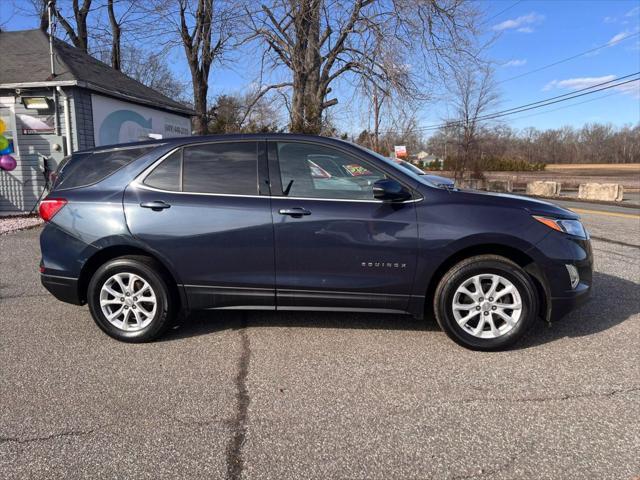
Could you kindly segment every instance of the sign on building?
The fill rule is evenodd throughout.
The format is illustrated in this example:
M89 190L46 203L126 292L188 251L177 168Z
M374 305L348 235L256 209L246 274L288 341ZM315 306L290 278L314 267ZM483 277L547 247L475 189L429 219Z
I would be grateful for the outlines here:
M191 123L190 119L158 110L98 95L92 94L92 100L94 135L95 146L133 142L149 139L151 133L156 137L161 136L165 138L191 135Z

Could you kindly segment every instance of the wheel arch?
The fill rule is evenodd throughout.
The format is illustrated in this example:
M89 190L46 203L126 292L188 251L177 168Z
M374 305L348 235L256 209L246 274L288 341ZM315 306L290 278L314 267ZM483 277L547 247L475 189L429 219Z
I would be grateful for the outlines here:
M430 278L425 295L425 310L431 311L433 307L433 303L435 291L441 279L454 265L467 258L480 255L496 255L504 257L512 261L521 267L531 278L535 287L541 306L540 312L548 319L550 308L550 293L547 281L542 271L535 261L533 257L526 252L518 248L500 243L485 243L481 244L468 246L457 251L446 258L437 266Z
M169 281L169 288L171 288L179 301L182 308L187 307L187 302L182 288L179 287L178 278L160 257L149 250L133 245L111 245L98 250L85 261L80 273L78 280L78 294L80 299L83 304L87 302L87 292L90 280L100 266L111 260L119 257L136 255L150 258L157 263L161 270L161 272Z

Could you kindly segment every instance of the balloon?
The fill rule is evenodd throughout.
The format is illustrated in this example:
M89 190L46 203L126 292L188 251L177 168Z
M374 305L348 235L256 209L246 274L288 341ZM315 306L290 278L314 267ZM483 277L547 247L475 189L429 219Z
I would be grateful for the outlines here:
M14 153L13 145L13 141L10 139L8 139L8 146L5 148L0 150L0 156L7 154L11 154Z
M3 150L7 148L9 144L9 140L5 137L2 135L0 135L0 150Z
M1 119L0 120L0 134L1 134L6 130L6 126L5 122Z
M0 169L2 169L8 171L14 170L16 168L17 164L16 160L10 155L4 155L0 156Z

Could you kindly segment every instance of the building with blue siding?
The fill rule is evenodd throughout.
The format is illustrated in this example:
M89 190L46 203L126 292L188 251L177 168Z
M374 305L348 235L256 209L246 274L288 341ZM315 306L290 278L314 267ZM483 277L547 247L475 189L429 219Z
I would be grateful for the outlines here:
M54 38L51 56L48 34L38 30L0 32L0 118L6 127L2 135L10 141L9 152L17 160L17 167L10 171L0 170L0 215L25 212L32 210L44 188L45 180L42 169L46 157L49 166L54 166L66 155L78 150L144 139L191 135L192 109L159 93L59 39Z

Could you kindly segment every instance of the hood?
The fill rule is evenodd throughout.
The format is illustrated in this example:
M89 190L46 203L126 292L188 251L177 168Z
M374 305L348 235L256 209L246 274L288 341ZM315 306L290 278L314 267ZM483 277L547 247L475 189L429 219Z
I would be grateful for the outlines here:
M452 179L445 177L437 175L424 173L425 174L422 174L426 179L439 186L449 186L453 187L455 183Z
M472 190L457 190L450 193L454 195L461 195L465 197L465 201L472 203L481 203L516 208L521 208L532 214L557 218L572 219L580 219L579 215L565 208L559 206L547 201L517 195L502 193L488 192Z

